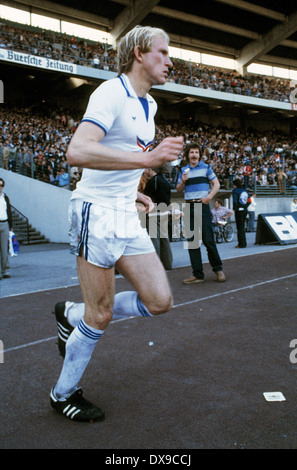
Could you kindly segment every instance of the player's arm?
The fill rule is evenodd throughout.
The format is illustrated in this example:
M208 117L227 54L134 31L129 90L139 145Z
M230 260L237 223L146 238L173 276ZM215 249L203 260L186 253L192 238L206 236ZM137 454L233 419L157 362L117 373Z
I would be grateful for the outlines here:
M69 165L85 168L105 170L124 170L145 168L158 167L163 165L167 162L176 160L177 156L181 152L183 145L183 137L166 137L152 152L127 152L110 148L102 144L101 141L105 134L102 128L90 122L82 121L78 127L72 138L67 151L67 158Z
M137 192L137 197L136 202L141 204L143 208L143 209L147 214L153 210L154 208L154 204L149 196L142 194L144 193Z

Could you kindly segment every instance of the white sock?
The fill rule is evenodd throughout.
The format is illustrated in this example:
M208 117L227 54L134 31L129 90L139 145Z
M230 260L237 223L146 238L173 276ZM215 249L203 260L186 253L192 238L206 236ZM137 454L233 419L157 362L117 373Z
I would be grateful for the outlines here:
M139 296L137 292L133 291L125 291L119 293L115 295L114 299L113 312L113 318L132 316L141 316L148 317L152 315L141 301Z
M98 341L101 337L104 331L95 329L95 328L89 326L81 319L71 334L66 344L66 353L62 370L56 386L54 390L54 393L58 399L69 395L74 392L88 364L94 349Z
M141 301L139 297L137 292L133 291L125 291L119 293L115 295L114 299L113 312L113 319L114 319L132 316L142 316L146 317L153 316L144 305ZM75 327L84 316L85 307L85 303L80 303L66 302L65 315L72 326Z
M71 326L75 327L83 317L84 316L85 308L85 304L83 303L76 303L67 301L65 304L65 310L64 314Z

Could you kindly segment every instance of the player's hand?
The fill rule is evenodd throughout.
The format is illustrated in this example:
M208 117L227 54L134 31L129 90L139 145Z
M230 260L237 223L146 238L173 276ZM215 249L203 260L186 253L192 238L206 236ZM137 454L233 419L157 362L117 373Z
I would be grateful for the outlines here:
M154 168L155 167L161 167L166 163L171 161L175 161L181 153L183 148L184 140L183 136L178 137L166 137L155 149L148 153L147 158L148 156L148 167Z
M143 209L147 214L150 212L154 209L154 204L149 196L147 196L142 193L138 192L137 194L137 198L136 202L141 204L143 208L142 210L137 204L137 206L140 213Z

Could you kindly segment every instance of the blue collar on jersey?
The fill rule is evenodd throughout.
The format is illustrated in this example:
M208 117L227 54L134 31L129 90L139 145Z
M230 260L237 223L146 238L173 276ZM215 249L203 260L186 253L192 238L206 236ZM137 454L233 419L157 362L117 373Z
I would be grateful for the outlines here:
M128 97L132 97L132 94L130 92L128 86L129 88L129 84L131 88L131 84L127 81L127 77L123 74L119 76L119 78L122 84L126 91ZM135 98L135 95L134 96Z
M128 78L125 74L121 74L118 78L119 78L126 92L128 97L135 98L137 98L140 102L141 103L145 113L146 119L148 122L149 114L149 107L148 98L146 97L138 97L130 82Z

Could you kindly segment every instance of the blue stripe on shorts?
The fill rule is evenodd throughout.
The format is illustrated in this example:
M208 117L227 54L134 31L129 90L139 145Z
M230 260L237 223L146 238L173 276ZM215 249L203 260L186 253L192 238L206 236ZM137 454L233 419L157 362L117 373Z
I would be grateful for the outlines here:
M82 208L82 220L80 238L80 246L83 246L85 260L88 261L88 226L90 213L90 209L92 205L92 204L88 202L84 202Z

